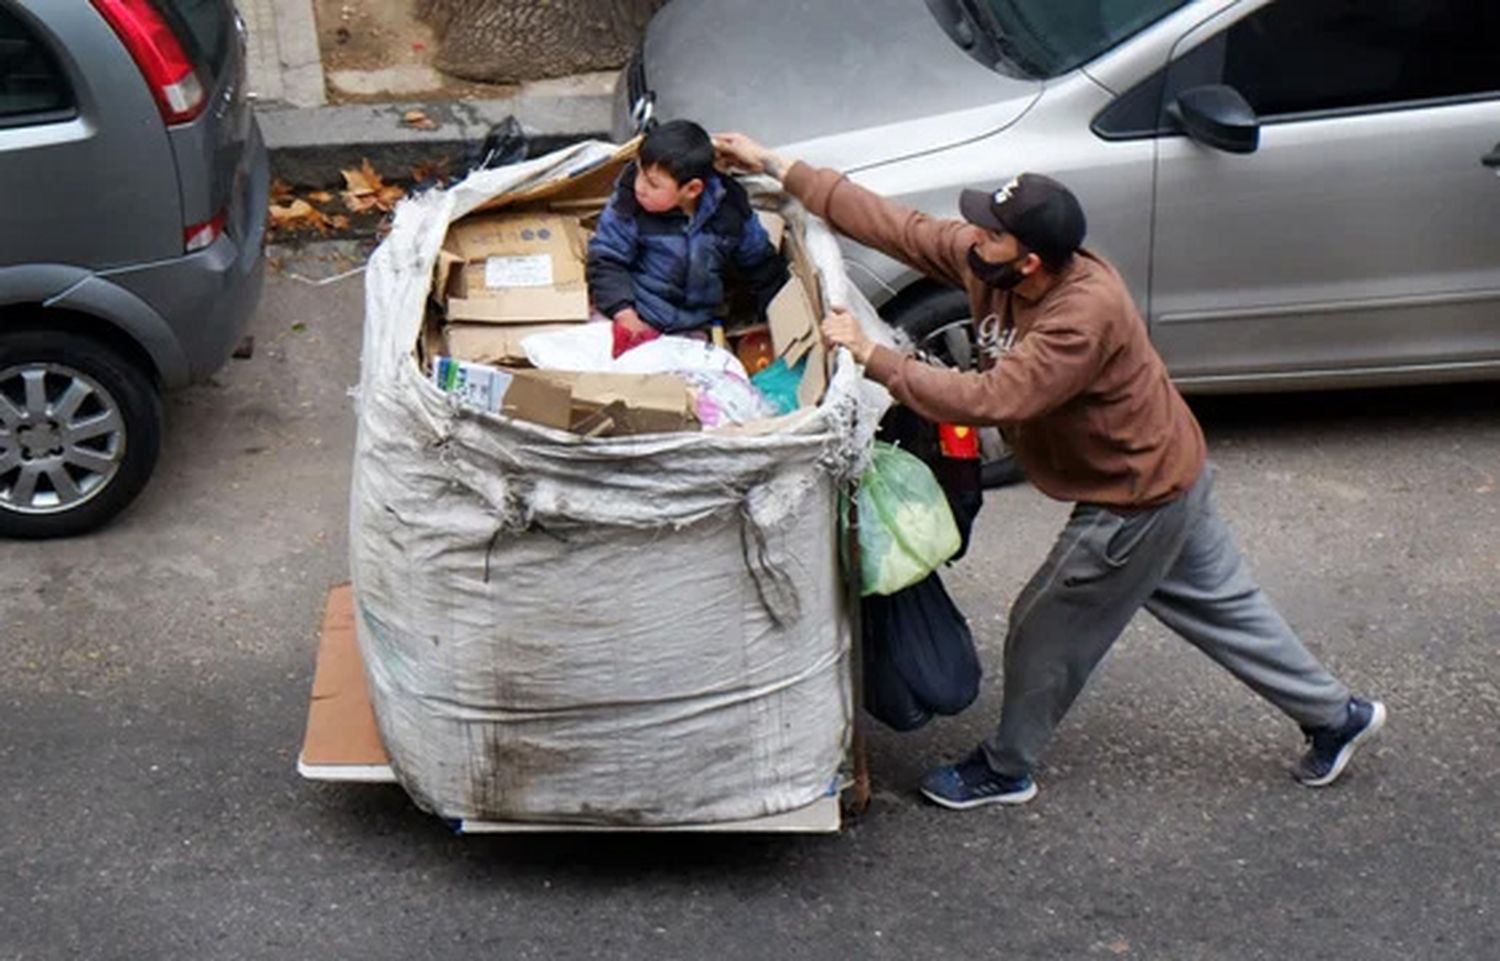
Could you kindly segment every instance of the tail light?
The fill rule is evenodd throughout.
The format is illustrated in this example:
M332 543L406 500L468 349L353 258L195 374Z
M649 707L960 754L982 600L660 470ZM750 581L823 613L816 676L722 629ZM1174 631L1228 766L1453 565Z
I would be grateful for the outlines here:
M169 25L149 0L91 0L92 4L110 25L123 42L151 89L165 122L170 125L190 121L202 112L207 102L207 96L193 63Z
M184 227L184 242L185 250L189 253L207 248L215 242L223 233L227 218L226 213L222 211L210 220L200 224Z
M977 460L981 457L978 429L969 426L946 424L938 424L938 434L941 454L948 459Z

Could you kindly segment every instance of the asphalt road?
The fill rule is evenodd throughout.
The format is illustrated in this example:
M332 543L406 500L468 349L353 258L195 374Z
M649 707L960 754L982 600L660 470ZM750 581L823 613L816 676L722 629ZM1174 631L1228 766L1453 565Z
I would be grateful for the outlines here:
M990 495L973 553L947 579L981 639L990 676L974 709L912 735L872 734L876 803L862 820L833 838L611 837L459 837L413 808L399 788L311 785L295 774L324 590L346 578L346 503L361 306L358 277L315 288L285 275L273 278L255 325L257 356L170 400L171 432L156 479L136 506L109 529L83 540L0 547L0 959L427 958L853 958L1476 959L1500 956L1500 391L1492 386L1198 403L1220 469L1219 499L1266 586L1312 647L1359 691L1386 699L1390 726L1337 787L1318 793L1295 786L1285 770L1302 745L1296 728L1147 618L1137 619L1068 717L1038 776L1043 793L1031 806L954 814L921 804L910 788L926 765L967 750L998 716L998 655L1007 604L1047 548L1066 510L1023 488ZM326 273L337 265L291 262L291 271Z

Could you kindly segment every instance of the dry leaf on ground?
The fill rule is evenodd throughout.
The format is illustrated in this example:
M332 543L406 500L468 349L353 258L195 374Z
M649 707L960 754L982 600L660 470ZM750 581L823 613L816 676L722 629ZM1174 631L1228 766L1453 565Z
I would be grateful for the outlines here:
M294 199L294 189L289 183L280 178L276 178L270 185L270 200L273 204L286 205Z
M305 200L298 199L287 205L271 205L269 210L272 229L282 231L294 231L304 229L311 229L326 235L332 228L343 229L347 227L347 218L341 218L345 221L342 228L333 223L319 211Z
M346 208L353 213L363 213L375 210L390 212L405 193L404 189L398 186L386 184L366 158L359 169L346 169L341 171L346 183L346 190L341 194Z
M438 128L439 124L430 118L423 110L409 110L402 117L402 125L413 129L424 130L434 130Z

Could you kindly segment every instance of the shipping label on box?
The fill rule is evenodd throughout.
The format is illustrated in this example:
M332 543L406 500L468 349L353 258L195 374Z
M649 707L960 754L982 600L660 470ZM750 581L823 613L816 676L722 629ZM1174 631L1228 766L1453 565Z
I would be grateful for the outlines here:
M449 320L497 323L527 323L587 320L589 311L585 264L586 252L577 217L549 212L488 214L458 221L451 226L438 262L436 284Z

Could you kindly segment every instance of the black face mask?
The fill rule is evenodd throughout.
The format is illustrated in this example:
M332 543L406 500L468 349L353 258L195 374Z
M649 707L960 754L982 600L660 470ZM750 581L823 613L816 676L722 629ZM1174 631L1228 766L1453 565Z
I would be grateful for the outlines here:
M971 246L968 251L967 259L970 268L979 279L988 286L1001 290L1011 290L1025 279L1025 275L1016 265L1016 261L993 263L984 259L978 252L977 246Z

